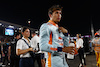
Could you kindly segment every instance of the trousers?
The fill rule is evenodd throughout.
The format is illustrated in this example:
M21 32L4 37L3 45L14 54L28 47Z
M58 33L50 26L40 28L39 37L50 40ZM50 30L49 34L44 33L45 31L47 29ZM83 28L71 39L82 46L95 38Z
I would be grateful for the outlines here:
M84 56L84 49L82 48L81 47L78 51L80 60L82 65L83 65L82 58L84 61L84 65L86 65L86 62Z
M98 67L100 67L100 53L99 52L95 52L96 56L97 64Z
M33 58L21 58L19 62L19 67L34 67Z

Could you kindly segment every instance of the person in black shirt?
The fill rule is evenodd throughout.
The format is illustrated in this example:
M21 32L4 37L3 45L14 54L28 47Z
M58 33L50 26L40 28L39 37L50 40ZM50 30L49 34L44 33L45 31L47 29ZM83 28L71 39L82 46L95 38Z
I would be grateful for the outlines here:
M3 46L3 62L2 66L5 65L3 66L7 65L6 62L7 59L7 62L9 62L8 59L8 50L9 42L9 38L5 38Z
M21 33L17 32L16 34L15 32L15 37L11 43L11 45L9 47L8 54L8 58L10 61L10 67L19 67L19 63L20 57L16 55L16 46L17 42L21 37Z

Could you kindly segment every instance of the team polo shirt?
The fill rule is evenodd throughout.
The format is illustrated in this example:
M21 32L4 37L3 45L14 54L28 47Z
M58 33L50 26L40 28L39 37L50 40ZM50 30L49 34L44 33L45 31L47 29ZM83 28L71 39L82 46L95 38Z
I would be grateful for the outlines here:
M39 48L37 44L39 43L39 38L36 34L31 40L31 46L32 46L34 50L38 50Z
M79 38L80 39L76 39L76 48L81 48L79 47L83 48L83 39Z
M19 40L18 40L16 48L17 51L19 49L24 50L29 48L28 46L24 41L25 40L27 42L28 44L28 40L24 38L23 36L22 38L22 39ZM29 52L28 52L24 54L22 54L21 53L20 58L32 57L31 56ZM29 42L29 46L30 46L30 44ZM23 39L24 39L24 40L21 40ZM29 40L30 41L30 38Z

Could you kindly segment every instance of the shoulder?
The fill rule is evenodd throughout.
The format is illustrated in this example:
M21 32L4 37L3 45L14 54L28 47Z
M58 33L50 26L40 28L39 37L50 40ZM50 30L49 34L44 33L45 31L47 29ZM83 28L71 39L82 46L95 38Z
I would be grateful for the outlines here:
M78 39L82 42L83 42L83 39L82 38Z
M48 23L43 23L40 28L47 28L52 26L52 24L51 24L47 22Z
M49 27L48 23L43 23L45 24L42 24L40 28L40 32L43 32L49 30L50 27Z
M34 41L35 39L35 37L33 37L32 36L31 41Z
M36 35L36 40L40 40L39 36Z
M23 39L19 39L17 42L17 43L21 43L25 41L21 40Z
M78 39L82 41L83 39L82 38Z
M46 27L47 25L47 23L43 23L40 28Z

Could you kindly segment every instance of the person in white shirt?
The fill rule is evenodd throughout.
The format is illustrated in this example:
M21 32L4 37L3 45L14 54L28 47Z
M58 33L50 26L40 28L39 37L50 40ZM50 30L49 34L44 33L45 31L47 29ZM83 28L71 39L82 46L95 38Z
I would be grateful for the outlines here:
M78 49L79 57L81 62L80 66L81 64L81 67L83 67L84 64L84 66L85 67L86 67L86 62L84 57L84 53L83 44L83 39L81 38L81 34L77 34L76 37L77 35L76 44L76 48ZM84 60L84 63L83 62Z
M39 51L39 36L37 36L37 35L34 30L32 33L31 31L31 36L32 36L31 40L31 44L34 50Z
M33 51L34 53L33 48L29 48L30 44L30 39L28 38L30 35L30 30L27 28L23 28L22 33L23 36L22 39L18 40L16 48L16 54L19 55L20 55L19 67L33 67L34 65L33 64L33 60L29 52L29 51ZM27 42L27 43L26 44L26 42Z
M34 63L36 60L38 64L38 67L41 67L41 53L38 52L40 52L39 45L39 38L35 32L36 31L32 31L31 34L32 38L31 39L31 44L33 48L35 51Z

